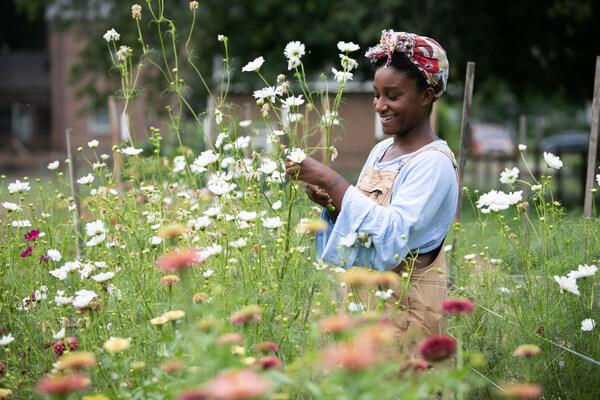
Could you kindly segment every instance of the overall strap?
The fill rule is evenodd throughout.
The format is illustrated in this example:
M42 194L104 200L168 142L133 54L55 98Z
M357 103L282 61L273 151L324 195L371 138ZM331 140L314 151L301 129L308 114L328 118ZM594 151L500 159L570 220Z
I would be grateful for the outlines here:
M423 147L416 151L409 157L403 160L398 167L398 172L402 168L418 155L426 151L437 151L447 156L451 162L455 171L456 176L458 181L459 176L458 165L452 150L445 146L434 146L430 147Z

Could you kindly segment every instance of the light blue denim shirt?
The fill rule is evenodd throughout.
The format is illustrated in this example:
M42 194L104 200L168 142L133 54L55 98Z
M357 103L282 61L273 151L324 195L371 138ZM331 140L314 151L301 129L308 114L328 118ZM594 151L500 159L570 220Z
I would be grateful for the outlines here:
M324 210L321 217L329 223L329 228L316 236L316 258L344 267L357 266L370 267L380 271L388 270L398 266L404 257L418 249L422 253L432 251L442 244L455 215L458 195L458 187L455 170L448 156L438 151L424 151L417 155L401 168L394 184L390 204L386 207L380 206L362 193L354 186L350 186L344 195L339 215L335 224L329 217L328 213ZM402 161L412 156L407 154L388 161L380 162L383 153L394 142L392 137L379 143L372 149L360 175L359 180L368 168L372 167L379 170L398 170ZM345 237L355 232L361 233L363 237L369 237L372 243L368 248L357 241L350 247L343 245ZM447 142L438 139L425 147L447 147Z

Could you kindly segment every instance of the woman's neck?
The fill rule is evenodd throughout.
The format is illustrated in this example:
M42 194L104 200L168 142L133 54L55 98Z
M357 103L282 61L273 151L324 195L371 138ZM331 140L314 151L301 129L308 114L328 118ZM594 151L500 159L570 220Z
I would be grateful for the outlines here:
M395 135L392 147L399 151L400 155L411 153L432 142L440 138L433 132L428 118L424 118L423 121L404 135Z

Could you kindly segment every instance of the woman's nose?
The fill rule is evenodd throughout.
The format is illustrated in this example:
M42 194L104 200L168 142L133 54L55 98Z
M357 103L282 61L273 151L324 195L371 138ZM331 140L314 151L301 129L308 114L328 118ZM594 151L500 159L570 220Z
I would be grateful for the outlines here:
M374 100L375 111L379 113L383 112L387 109L387 105L385 101L382 97L378 98L379 99Z

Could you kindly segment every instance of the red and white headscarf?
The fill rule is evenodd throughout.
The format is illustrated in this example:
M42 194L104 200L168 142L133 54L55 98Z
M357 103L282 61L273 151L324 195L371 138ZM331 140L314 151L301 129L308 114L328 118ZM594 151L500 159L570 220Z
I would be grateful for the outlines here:
M391 62L394 51L405 54L410 61L421 71L428 84L434 89L436 98L440 97L446 89L449 67L447 56L445 51L438 42L431 38L410 33L404 32L395 32L392 30L383 30L379 44L368 49L365 55L372 63L378 62L381 58L386 57L386 68Z

